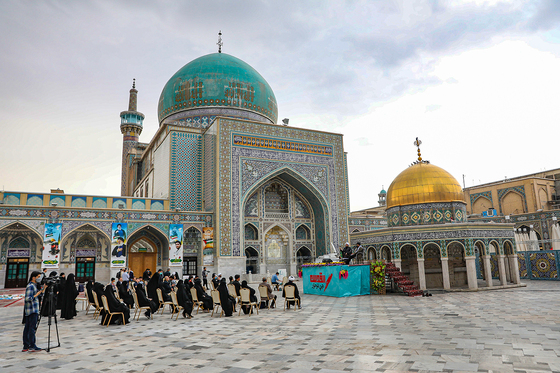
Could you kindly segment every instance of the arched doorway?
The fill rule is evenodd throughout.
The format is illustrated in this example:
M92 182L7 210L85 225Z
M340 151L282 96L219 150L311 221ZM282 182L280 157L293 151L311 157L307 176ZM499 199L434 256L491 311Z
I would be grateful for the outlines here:
M391 250L389 246L383 246L381 250L381 260L385 262L390 262L392 259L391 254Z
M443 278L442 267L441 254L439 246L433 243L428 243L424 248L424 263L425 269L426 287L430 289L434 289L435 288L439 289L443 288Z
M96 257L97 245L94 238L91 235L87 234L82 236L76 245L76 260L75 281L79 283L83 283L90 279L95 281L95 271Z
M480 271L480 278L486 280L486 270L485 265L484 256L486 256L486 251L484 245L481 241L476 241L474 245L475 247L475 254L477 255L478 259L478 263Z
M9 250L9 256L7 259L7 264L5 284L5 288L19 288L26 287L27 283L27 278L29 267L29 255L26 255L30 245L29 241L23 237L19 236L10 241L8 246Z
M168 248L167 238L160 232L152 227L146 226L129 236L128 241L128 267L133 270L136 277L141 277L143 273L146 269L150 269L152 273L163 267L168 268L165 262L169 258L163 256L162 247ZM165 253L169 250L163 250Z
M304 246L300 248L299 248L296 254L296 272L298 275L300 271L303 264L313 262L314 257L313 259L311 251L306 247Z
M259 261L258 252L252 247L248 247L245 249L246 263L246 273L259 273L258 271L258 267Z
M371 262L373 262L377 260L377 258L376 251L374 247L369 247L368 250L368 260Z
M4 275L0 279L0 287L11 288L25 288L28 281L29 268L35 263L38 268L40 268L41 259L42 237L35 231L23 224L18 222L5 227L0 230L0 245L3 249L2 255L6 259L5 272L2 271Z
M289 258L290 236L288 232L280 226L276 225L267 231L264 236L265 251L267 266L272 273L277 271L280 268L285 268L289 262Z
M401 269L402 273L408 276L410 280L414 281L417 284L419 284L419 275L416 248L410 244L406 244L401 247Z
M190 276L198 274L198 262L202 246L202 235L199 229L194 227L190 227L184 232L183 243L183 275L188 275Z
M463 287L468 286L467 269L466 267L465 252L464 248L462 244L458 242L450 242L447 247L448 256L448 260L450 279L450 286L453 288L459 288Z

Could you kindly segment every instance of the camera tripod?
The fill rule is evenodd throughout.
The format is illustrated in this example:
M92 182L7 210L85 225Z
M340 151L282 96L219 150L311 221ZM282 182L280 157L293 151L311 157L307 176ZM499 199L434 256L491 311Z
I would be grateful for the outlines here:
M48 319L48 343L46 351L50 353L51 347L51 331L52 319L54 316L54 321L58 344L58 345L51 348L61 347L59 336L57 320L55 299L54 296L54 285L49 283L42 305L37 324L36 329L38 329L44 313L46 312Z

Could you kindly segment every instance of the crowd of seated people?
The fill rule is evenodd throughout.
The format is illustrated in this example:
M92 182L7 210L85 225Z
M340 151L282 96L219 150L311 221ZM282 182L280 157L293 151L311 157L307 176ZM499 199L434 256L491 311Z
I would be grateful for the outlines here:
M202 279L197 276L188 276L184 279L180 279L178 273L171 273L169 269L165 272L161 269L153 273L148 269L139 277L134 277L133 272L126 269L117 273L115 278L108 284L104 285L98 282L88 281L86 287L87 298L90 304L95 304L93 293L97 295L97 300L100 307L101 324L107 324L109 315L105 310L101 301L103 294L106 298L110 312L116 314L110 317L110 324L128 324L130 316L130 309L137 307L145 309L144 315L147 319L151 319L155 313L167 304L174 310L176 304L182 308L182 317L191 319L196 304L203 312L210 312L214 307L213 297L208 294L208 289L202 283ZM235 312L241 289L249 289L250 302L258 304L257 291L245 281L240 282L241 275L229 276L229 285L222 273L212 274L211 284L212 290L219 293L219 304L226 317L230 317ZM275 308L277 301L277 296L273 294L273 289L265 276L259 285L266 288L267 297L261 300L259 308ZM301 309L301 300L297 286L294 282L294 277L290 276L288 281L282 289L282 296L286 297L285 290L287 286L294 286L294 296L299 302L291 301L287 303L288 308L298 305ZM248 304L240 304L241 310L246 314L250 313L253 306ZM175 292L175 301L171 296L171 292ZM279 282L277 277L270 283Z

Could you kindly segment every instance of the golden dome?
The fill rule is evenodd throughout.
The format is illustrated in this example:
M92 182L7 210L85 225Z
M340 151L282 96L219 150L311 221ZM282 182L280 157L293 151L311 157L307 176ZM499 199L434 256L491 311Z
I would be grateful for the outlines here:
M465 202L464 194L460 185L454 177L449 173L441 168L426 162L421 161L414 164L399 174L394 180L390 186L387 193L387 209L392 207L424 203L449 202Z

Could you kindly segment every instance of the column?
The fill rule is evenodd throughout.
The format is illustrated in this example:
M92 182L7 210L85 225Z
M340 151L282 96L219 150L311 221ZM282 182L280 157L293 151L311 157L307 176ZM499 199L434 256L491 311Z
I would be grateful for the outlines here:
M505 259L504 262L505 260L506 278L507 282L513 282L513 280L511 274L511 269L510 260L509 256L505 255L504 254Z
M509 259L510 270L512 278L512 282L516 284L520 284L520 276L518 262L518 258L517 254L508 255Z
M419 258L417 259L418 263L419 280L419 284L420 290L426 290L426 283L425 272L424 259Z
M493 283L491 269L490 255L483 255L482 258L483 258L484 266L484 271L487 284L487 287L492 287Z
M500 280L501 285L503 286L507 285L506 273L505 268L505 255L497 255L498 263L499 274Z
M468 286L470 290L476 290L478 287L477 281L476 264L475 259L476 261L476 257L465 257L467 273Z
M449 289L451 288L450 283L449 269L448 262L448 258L446 257L442 257L441 260L442 271L443 283L443 288L445 289Z
M395 259L392 261L395 266L396 267L400 269L402 269L401 265L402 263L401 259Z

